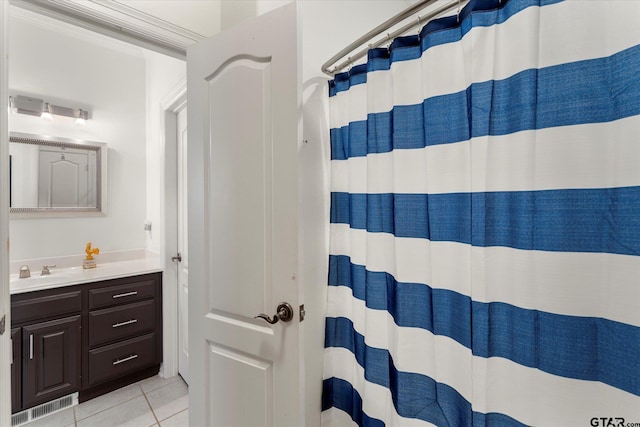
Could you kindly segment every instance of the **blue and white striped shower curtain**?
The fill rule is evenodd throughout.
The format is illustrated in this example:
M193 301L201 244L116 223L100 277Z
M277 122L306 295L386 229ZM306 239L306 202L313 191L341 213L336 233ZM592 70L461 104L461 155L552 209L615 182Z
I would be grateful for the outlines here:
M390 49L372 49L367 62L330 81L331 135L331 236L322 421L324 426L571 426L640 425L640 2L623 0L472 0L459 15L430 22L418 35L395 40Z

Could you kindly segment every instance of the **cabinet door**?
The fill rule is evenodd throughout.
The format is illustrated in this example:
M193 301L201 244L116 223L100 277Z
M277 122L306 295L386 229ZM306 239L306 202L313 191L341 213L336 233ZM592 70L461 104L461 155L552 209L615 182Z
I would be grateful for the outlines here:
M22 370L21 335L21 328L11 328L12 351L11 374L11 388L12 412L15 413L21 409L21 384L22 380L21 376Z
M24 361L23 370L23 406L26 408L78 391L80 383L80 354L81 346L80 335L81 319L80 315L76 315L23 327L23 357Z

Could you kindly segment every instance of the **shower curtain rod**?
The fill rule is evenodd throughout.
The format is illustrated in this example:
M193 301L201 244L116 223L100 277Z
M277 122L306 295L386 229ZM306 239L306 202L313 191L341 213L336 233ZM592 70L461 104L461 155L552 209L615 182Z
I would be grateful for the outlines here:
M345 48L336 54L323 64L321 68L322 72L333 78L336 73L358 60L366 55L369 49L378 47L392 40L396 37L405 33L412 28L417 26L424 25L433 18L456 7L461 8L469 0L453 0L438 8L432 10L424 17L418 15L418 22L412 22L391 33L387 33L385 37L373 43L370 43L364 48L352 55L348 56L346 60L331 68L339 60L355 50L375 37L419 11L439 1L440 0L420 0L406 9L371 30L350 44Z

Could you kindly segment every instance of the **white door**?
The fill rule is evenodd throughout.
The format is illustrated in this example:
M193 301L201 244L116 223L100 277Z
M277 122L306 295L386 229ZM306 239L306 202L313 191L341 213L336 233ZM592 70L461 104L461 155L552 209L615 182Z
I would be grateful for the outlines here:
M223 426L246 427L303 425L303 391L300 378L301 358L298 283L298 249L297 157L299 93L295 2L232 28L189 48L187 54L187 77L189 145L188 155L190 291L189 295L190 401L190 423L195 426ZM280 302L288 302L293 308L293 319L287 322L279 321L272 325L253 317L262 312L273 317Z
M190 383L188 367L189 359L188 336L188 245L187 211L188 205L187 199L188 189L186 171L187 173L187 109L185 107L177 113L176 128L177 154L176 158L177 164L178 187L177 196L177 238L179 258L177 269L178 301L178 344L179 348L178 361L178 370L185 382Z

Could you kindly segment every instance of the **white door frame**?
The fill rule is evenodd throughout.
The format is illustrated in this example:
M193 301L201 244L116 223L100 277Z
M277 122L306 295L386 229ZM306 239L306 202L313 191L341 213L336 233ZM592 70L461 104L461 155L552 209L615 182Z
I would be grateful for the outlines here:
M9 178L7 166L9 145L8 122L8 44L8 2L0 0L0 129L4 130L0 134L0 161L4 162L0 170L0 215L0 318L6 314L5 322L6 326L4 334L0 336L0 426L10 425L11 409L11 386L10 363L12 352L10 336L11 327L10 310L10 299L9 270Z
M178 375L178 303L177 264L172 262L170 258L176 254L178 246L177 214L176 210L178 193L177 184L177 165L176 161L177 135L176 129L177 113L186 106L187 101L186 86L186 80L182 80L164 99L161 103L162 114L160 122L160 126L164 138L161 151L161 161L163 165L161 179L165 190L161 195L163 234L164 238L161 244L161 258L164 264L163 281L163 362L161 370L161 375L166 378Z
M177 325L178 373L188 385L190 380L188 367L189 363L188 335L188 272L189 266L187 201L188 187L187 174L188 170L187 165L188 136L187 131L187 103L175 114L176 121L177 149L174 153L177 166L177 186L176 197L177 201L172 212L177 213L177 221L176 225L178 261L174 263L177 271L177 294L178 314Z

